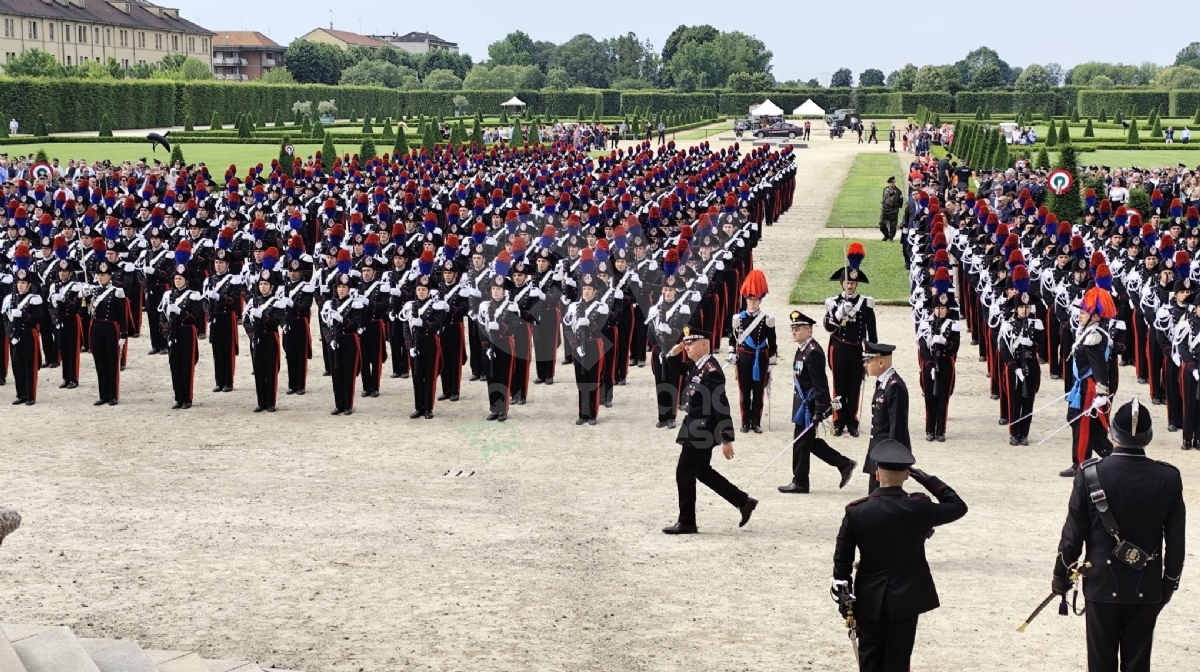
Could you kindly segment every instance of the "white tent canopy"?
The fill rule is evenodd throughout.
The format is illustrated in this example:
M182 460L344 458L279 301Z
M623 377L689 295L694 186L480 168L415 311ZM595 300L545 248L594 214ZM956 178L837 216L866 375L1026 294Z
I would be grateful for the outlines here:
M517 97L515 96L500 105L503 107L524 107L526 104Z
M782 109L768 99L757 106L753 107L749 110L750 115L755 117L764 116L781 116L784 114Z
M804 103L793 111L793 115L798 116L815 116L817 117L824 116L825 111L809 98Z

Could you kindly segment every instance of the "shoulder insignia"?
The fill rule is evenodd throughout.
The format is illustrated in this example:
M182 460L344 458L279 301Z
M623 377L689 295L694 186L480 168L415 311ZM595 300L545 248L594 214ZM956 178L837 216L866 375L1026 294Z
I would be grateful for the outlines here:
M836 307L836 300L833 296L825 300L825 307L827 312L831 311L832 309Z
M1083 340L1084 345L1091 346L1095 346L1102 342L1103 338L1099 332L1093 331L1085 336Z
M125 298L125 294L124 290L120 288L116 288L114 294L115 298Z
M36 306L38 305L42 305L43 301L40 295L35 294L31 297L30 301L30 305Z
M870 499L870 495L850 502L846 506L847 509L858 504L868 501Z
M874 307L874 301L873 297L868 296L864 298L866 299L865 303L865 307L872 308Z
M908 493L907 496L910 499L922 499L927 500L930 498L924 493Z
M1085 468L1092 465L1100 463L1103 459L1102 457L1096 456L1085 461L1080 464L1081 468Z
M768 328L775 328L775 318L771 315L766 315L764 322Z

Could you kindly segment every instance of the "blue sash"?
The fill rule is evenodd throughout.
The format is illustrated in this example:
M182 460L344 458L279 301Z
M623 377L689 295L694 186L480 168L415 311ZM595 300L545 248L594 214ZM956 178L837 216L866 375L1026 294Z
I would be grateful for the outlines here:
M809 402L814 398L815 390L809 390L807 393L802 390L797 376L793 375L793 380L795 391L800 400L799 406L793 417L793 425L801 426L805 429L812 424L813 418L813 413L809 406Z
M742 340L743 344L754 351L754 362L752 372L752 377L753 381L757 382L762 380L759 353L768 346L766 342L758 344L749 336L745 336ZM744 321L748 316L744 310L739 317Z

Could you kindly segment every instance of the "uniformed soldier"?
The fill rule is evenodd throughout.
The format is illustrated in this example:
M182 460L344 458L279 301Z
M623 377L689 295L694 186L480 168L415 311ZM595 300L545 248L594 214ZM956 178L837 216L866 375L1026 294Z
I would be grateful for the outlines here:
M869 447L863 470L870 475L868 495L880 487L875 475L876 467L872 454L873 447L886 439L892 439L907 447L911 445L908 427L909 396L906 385L892 366L892 356L896 346L867 342L863 342L866 374L876 378L876 384L872 398L872 423Z
M767 283L764 273L754 268L747 276L739 290L746 303L746 309L733 316L729 360L736 363L739 392L742 432L762 433L761 424L765 390L769 383L770 367L776 364L778 353L774 317L761 311L761 302L767 293Z
M445 320L439 335L442 354L440 373L441 381L441 394L437 399L455 402L460 399L463 365L466 360L467 338L463 321L470 311L470 287L463 276L456 261L446 260L441 263L441 281L439 285L439 294L448 306Z
M437 380L441 363L441 349L439 333L448 314L448 303L433 295L431 289L435 285L427 271L417 277L413 299L401 310L404 321L404 340L411 362L411 370L414 393L414 412L409 415L411 419L421 418L432 419L436 393Z
M280 336L278 330L285 320L285 311L292 299L276 294L277 279L274 270L263 269L259 272L256 285L257 291L247 305L243 321L251 344L257 403L254 409L255 414L264 411L272 413L276 411L277 392L281 350Z
M1147 458L1145 449L1154 436L1150 411L1135 398L1114 412L1110 428L1115 447L1110 457L1087 460L1075 478L1053 572L1052 591L1063 596L1072 588L1071 570L1082 567L1089 672L1134 672L1150 672L1151 648L1157 618L1178 588L1185 558L1185 507L1181 474L1175 466Z
M682 449L675 474L679 500L679 516L675 524L662 530L667 534L694 534L698 532L695 510L697 481L706 485L739 510L741 515L739 527L743 527L749 520L758 503L727 480L711 466L713 448L719 444L726 459L733 459L735 432L725 388L725 376L720 366L710 354L711 334L687 328L681 341L670 350L670 357L686 352L688 360L684 374L687 385L682 395L680 407L686 414L676 438Z
M871 297L858 294L858 284L870 282L859 266L866 253L861 244L856 242L851 244L847 253L847 264L832 275L830 279L841 283L842 293L825 301L824 328L831 333L828 356L832 379L832 395L842 398L842 408L834 413L834 435L840 437L845 430L853 437L859 436L858 410L863 379L862 358L864 341L873 342L877 340L876 320L873 308L874 302Z
M74 389L78 387L80 369L83 332L81 316L83 312L82 297L86 290L86 285L75 278L79 267L78 262L72 259L62 259L57 262L56 280L49 289L50 307L54 315L54 325L58 335L59 351L62 362L61 370L62 378L60 389Z
M41 364L40 328L44 307L43 297L35 288L36 275L33 271L22 268L14 273L15 292L4 297L0 310L5 322L5 338L11 345L10 349L16 396L12 404L35 405L37 397L37 377Z
M209 327L208 337L213 353L215 385L212 392L231 392L233 388L238 346L237 315L242 299L242 280L240 276L230 272L229 268L232 257L228 250L219 250L214 254L213 265L214 273L204 279L202 296L206 300Z
M362 319L362 310L366 304L364 300L351 293L352 277L347 273L337 273L333 279L333 294L323 304L320 314L322 337L330 349L331 374L335 404L331 415L351 415L354 411L354 388L360 362L360 345L358 332Z
M598 421L598 412L603 392L602 380L605 362L612 344L603 337L603 330L609 319L609 308L599 295L606 285L597 277L585 273L579 280L579 300L569 305L564 317L563 322L572 354L578 395L578 415L576 425L588 424L594 426Z
M171 289L162 294L155 312L160 321L158 329L164 338L168 355L174 398L172 409L181 410L190 409L193 403L195 368L198 359L198 334L195 304L203 300L200 293L189 288L186 264L178 264L170 276Z
M362 353L360 365L362 386L361 397L378 397L384 364L387 360L386 341L386 322L390 304L391 294L382 290L385 281L381 278L381 262L371 257L363 258L359 270L362 275L359 296L367 302L362 313L363 324L360 339Z
M514 331L524 326L518 314L508 309L512 302L510 297L511 281L506 275L497 272L489 276L488 297L478 305L476 318L481 347L484 347L485 372L488 389L488 421L507 421L510 401L513 371Z
M917 339L919 350L919 360L922 371L921 386L925 404L925 426L926 440L944 442L950 398L953 393L956 376L956 360L961 340L961 323L957 318L958 307L953 294L939 293L930 297L929 302L930 317L918 324Z
M89 300L90 326L89 347L94 360L97 376L99 399L93 404L97 406L107 404L113 406L118 404L121 353L128 337L128 317L129 311L124 290L113 283L114 265L105 260L96 265L96 285L92 287Z
M1074 336L1070 353L1066 365L1070 370L1073 383L1068 393L1068 419L1072 428L1072 466L1060 472L1062 477L1075 477L1080 465L1095 453L1105 457L1112 450L1108 435L1108 408L1110 389L1110 373L1109 358L1113 356L1108 324L1116 315L1116 309L1110 293L1110 287L1094 286L1086 291L1079 305L1079 326Z
M678 276L673 274L664 277L659 301L650 308L648 317L651 367L655 382L658 420L655 428L675 428L686 358L681 352L674 355L669 354L675 346L681 342L683 331L693 317L689 299L680 296L691 296L690 291L680 291L684 281Z
M1002 366L1003 383L1005 387L1007 403L1003 416L1009 424L1010 446L1029 445L1028 436L1034 399L1040 388L1041 372L1037 357L1044 347L1044 332L1040 320L1034 317L1033 298L1027 293L1020 293L1008 299L1007 307L1009 314L1001 325L997 335L999 360Z
M907 446L895 439L886 439L874 445L868 458L880 487L869 496L847 505L835 548L832 593L846 617L844 592L853 594L853 612L858 632L859 668L860 672L905 672L909 669L919 615L937 608L940 604L926 557L924 543L935 527L956 521L967 514L967 505L950 487L936 477L912 467L916 460ZM901 486L910 477L936 497L936 503L923 493L906 493ZM856 550L859 556L858 570L851 583Z
M282 340L284 355L287 365L287 394L305 395L306 390L308 361L312 355L312 346L310 326L312 306L314 301L316 289L314 283L303 278L307 263L299 259L293 259L288 262L287 268L288 278L282 292L292 303L286 309Z
M822 438L817 437L815 431L821 422L833 412L840 402L831 398L827 381L825 356L819 344L813 337L813 327L816 322L799 311L791 311L790 322L792 338L799 346L794 356L792 371L793 398L792 419L794 426L792 482L777 489L783 493L803 494L809 492L810 454L814 454L821 460L838 469L841 474L839 488L843 488L852 477L857 463L836 451Z

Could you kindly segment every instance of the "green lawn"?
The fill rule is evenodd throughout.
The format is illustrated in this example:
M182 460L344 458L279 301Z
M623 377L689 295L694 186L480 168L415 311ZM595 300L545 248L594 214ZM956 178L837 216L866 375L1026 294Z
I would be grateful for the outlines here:
M885 243L876 239L866 240L848 237L845 242L847 246L855 241L863 243L866 254L860 269L870 278L869 284L860 287L860 292L882 302L906 304L910 295L907 274L903 266L900 242ZM819 239L804 269L796 280L789 297L789 303L811 304L820 303L840 290L837 283L829 281L829 277L846 263L843 251L843 241L840 237Z
M1140 168L1174 166L1180 162L1191 168L1200 167L1200 145L1194 150L1158 150L1154 149L1132 150L1099 150L1092 152L1080 152L1077 159L1085 165L1108 166L1114 168L1136 166ZM1051 152L1051 162L1057 161L1057 152Z
M902 190L905 173L901 169L896 154L888 153L863 153L858 155L832 209L827 227L868 228L877 228L880 214L880 202L888 177L896 176Z
M157 158L165 163L169 158L169 154L160 148L156 154L150 153L150 143L54 143L43 146L49 159L58 158L64 165L68 159L85 159L89 162L106 159L114 163L142 158L150 160ZM241 172L245 167L259 163L269 165L271 159L278 157L279 151L276 145L256 145L180 143L185 160L189 163L203 163L223 169L230 164L235 164ZM0 153L7 153L13 158L24 155L35 155L40 146L31 144L6 147L0 142ZM321 149L321 144L301 144L295 146L299 156L304 159ZM339 153L357 153L361 143L341 143L336 145ZM377 146L378 151L383 152L391 148Z

